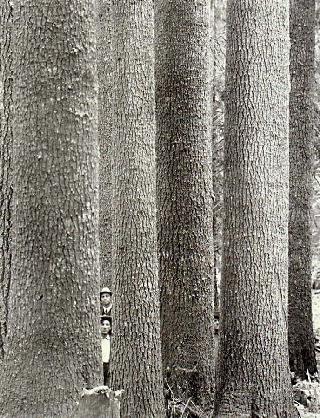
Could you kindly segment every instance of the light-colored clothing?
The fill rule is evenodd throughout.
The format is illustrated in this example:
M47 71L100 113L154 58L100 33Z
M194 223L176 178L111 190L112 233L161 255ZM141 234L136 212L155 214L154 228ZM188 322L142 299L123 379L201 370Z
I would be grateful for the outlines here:
M110 359L111 338L108 334L106 337L101 339L102 358L102 362L105 363L109 363Z

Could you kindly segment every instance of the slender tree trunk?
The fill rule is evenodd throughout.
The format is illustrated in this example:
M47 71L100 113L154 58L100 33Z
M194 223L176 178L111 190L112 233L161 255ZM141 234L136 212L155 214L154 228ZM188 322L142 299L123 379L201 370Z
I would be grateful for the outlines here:
M99 226L100 248L100 265L101 287L107 286L112 287L111 280L112 276L111 271L112 237L112 192L111 169L112 158L111 153L112 121L112 95L114 80L114 69L112 39L113 32L112 11L112 0L101 0L98 3L98 50L97 48L98 58L99 94L99 145L100 149L99 184Z
M314 84L315 0L291 0L290 23L291 48L290 61L291 84L290 105L290 190L289 245L289 342L290 368L299 378L306 378L306 371L313 375L317 370L315 355L312 314L311 276L311 213L312 174L313 120L314 116L313 111L312 91Z
M154 33L153 0L139 1L118 0L114 5L115 50L115 102L114 119L113 214L113 270L115 287L114 312L114 335L112 343L111 370L111 386L116 389L125 389L125 394L121 407L121 418L159 418L164 416L163 384L161 368L160 325L156 231L155 148L154 73L154 58L153 43Z
M4 345L7 332L8 299L11 277L11 267L12 251L11 247L12 227L12 197L13 193L12 180L12 118L13 120L12 81L12 7L9 0L3 0L0 6L0 111L0 211L1 215L0 238L0 247L1 251L0 256L0 360L4 356Z
M80 390L84 387L96 385L101 379L98 319L99 312L98 299L99 286L98 265L98 180L97 99L95 59L95 30L94 1L72 0L57 3L55 8L49 0L42 1L40 6L37 0L23 0L14 4L14 64L14 144L13 161L15 185L13 218L12 273L9 301L8 332L4 367L1 371L0 410L3 417L67 417L76 405Z
M213 349L214 342L213 277L212 187L211 115L212 101L209 66L210 30L210 1L202 0L195 3L178 0L171 1L161 0L156 5L157 36L156 41L156 73L157 89L156 93L157 113L157 151L158 237L160 268L162 340L163 369L168 383L176 395L188 399L190 396L195 403L204 405L211 400L214 376Z
M216 416L220 418L227 417L248 417L259 416L292 418L298 415L292 402L288 361L287 316L288 189L289 171L288 117L289 99L289 2L281 0L270 2L266 0L229 0L227 10L226 112L225 135L225 182L224 186L225 208L222 301L222 319L220 339L216 401Z

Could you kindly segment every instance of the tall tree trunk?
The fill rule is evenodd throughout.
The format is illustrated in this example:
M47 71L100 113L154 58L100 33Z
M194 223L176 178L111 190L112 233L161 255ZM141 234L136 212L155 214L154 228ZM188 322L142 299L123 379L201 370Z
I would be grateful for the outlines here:
M114 332L111 363L111 387L118 389L125 389L125 394L121 407L121 418L158 418L164 416L163 386L161 368L160 329L157 250L156 240L155 139L154 84L154 58L153 43L154 33L153 0L139 1L118 0L114 5L115 73L114 147L113 152L114 161L113 170L113 269L115 287L114 292Z
M1 251L0 262L0 359L3 358L5 340L7 332L8 295L11 279L11 267L12 251L11 247L12 229L12 197L13 193L12 180L12 142L13 138L12 131L13 108L12 91L12 6L9 0L3 0L0 6L0 111L0 211L1 215L0 238L0 247Z
M290 23L291 48L290 61L291 84L290 103L290 190L289 245L289 343L290 369L301 378L306 378L306 372L313 374L317 371L315 355L312 315L311 277L311 208L312 178L313 117L314 118L313 110L312 91L314 84L315 0L291 0Z
M289 174L288 114L289 102L289 1L278 0L271 2L264 0L229 0L227 10L226 111L225 136L225 181L224 185L225 209L222 296L222 318L218 365L218 377L216 397L216 416L220 418L249 416L286 417L291 418L297 416L292 400L288 362L287 315L288 186Z
M214 375L213 350L214 340L213 279L212 182L211 117L212 99L209 69L210 27L210 5L208 0L194 2L162 0L156 3L156 21L157 25L156 50L156 67L157 149L158 239L160 264L159 268L161 291L161 308L163 369L168 383L178 397L191 398L197 404L209 404L212 394Z
M212 65L212 135L212 165L213 187L213 230L214 252L214 307L215 315L219 316L220 310L219 282L218 277L222 243L221 236L222 200L223 187L222 186L222 154L221 150L222 146L222 142L221 135L219 135L220 128L219 123L219 113L216 89L216 80L218 75L215 70L216 64L219 57L216 51L218 48L218 40L216 36L216 16L215 12L216 2L211 0L211 33Z
M101 376L98 317L99 313L98 300L99 287L98 266L98 178L97 99L95 57L95 21L93 1L68 0L53 7L51 0L43 1L40 8L37 0L23 0L14 4L13 30L15 34L13 71L14 75L14 144L13 161L15 185L13 218L12 275L9 299L8 331L4 367L1 372L0 409L3 417L67 417L75 406L80 389L98 384Z
M112 275L111 270L112 238L112 194L111 165L112 161L111 152L112 122L112 107L113 75L114 67L112 41L113 30L112 13L112 0L101 0L98 4L98 47L97 51L98 55L99 99L99 145L100 149L99 184L99 226L100 248L100 266L101 288L105 286L112 287L111 280Z
M110 390L105 386L101 386L88 390L84 389L79 402L78 406L70 418L120 418L120 405L122 391L117 391L115 392Z

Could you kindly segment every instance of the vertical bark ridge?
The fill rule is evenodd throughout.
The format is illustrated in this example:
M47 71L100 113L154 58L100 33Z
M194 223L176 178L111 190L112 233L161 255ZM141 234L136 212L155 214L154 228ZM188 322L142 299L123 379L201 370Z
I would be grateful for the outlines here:
M4 417L30 416L37 418L48 416L67 417L75 406L82 388L99 384L101 379L101 360L99 339L98 200L97 84L95 62L95 25L94 0L72 0L54 5L49 1L24 0L14 4L13 13L14 53L13 70L14 78L13 97L15 118L13 125L14 134L13 161L15 184L13 210L12 276L9 302L8 331L4 367L1 371L0 409Z
M156 83L157 135L157 176L159 269L161 292L161 310L163 367L169 386L173 388L175 395L186 399L191 398L195 403L209 406L212 395L214 375L213 354L214 337L213 322L213 242L212 219L212 176L211 117L212 99L209 63L210 33L210 2L205 0L195 2L175 1L160 1L156 3Z
M290 184L289 251L289 346L290 368L299 378L306 378L308 372L314 374L317 370L314 346L312 315L311 275L311 215L312 171L312 156L314 127L313 118L314 120L312 93L314 84L315 4L314 0L291 0L290 21L291 50L290 59L291 88L290 99Z
M114 69L112 39L113 33L112 10L112 0L102 0L99 2L97 28L98 26L98 66L99 88L99 145L100 149L99 184L99 226L100 248L100 267L101 287L107 286L112 287L111 282L112 276L111 269L112 239L112 183L111 178L112 150L111 146L112 130L112 95L114 80Z
M8 297L10 286L11 276L12 242L11 244L12 232L12 197L13 193L12 180L12 143L13 139L12 130L13 111L12 88L12 7L9 1L6 0L1 3L0 10L0 28L1 32L0 39L0 206L1 220L0 243L1 254L0 271L0 359L4 354L4 347L7 331Z
M226 112L225 133L224 197L225 211L224 234L223 277L221 293L222 317L219 352L216 404L216 417L248 416L291 417L298 416L292 401L288 361L287 318L287 276L289 172L288 116L289 102L289 1L277 0L271 3L265 0L229 0L227 8Z
M113 154L113 242L114 306L114 332L111 363L111 384L114 389L125 389L125 394L121 407L121 417L126 418L161 418L165 416L164 408L160 340L160 321L156 227L156 198L154 76L154 51L153 47L154 29L153 0L135 1L118 0L114 5L115 75L114 83L115 93Z

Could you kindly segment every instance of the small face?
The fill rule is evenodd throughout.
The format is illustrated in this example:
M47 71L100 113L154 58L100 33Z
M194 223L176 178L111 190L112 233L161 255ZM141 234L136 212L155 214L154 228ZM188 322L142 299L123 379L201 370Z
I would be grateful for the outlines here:
M219 331L219 319L215 318L214 321L214 332L217 334Z
M107 335L111 330L111 326L110 321L105 319L101 323L101 334L103 335Z
M102 305L105 306L106 306L110 305L111 301L111 295L108 293L102 293L100 296L100 300Z

